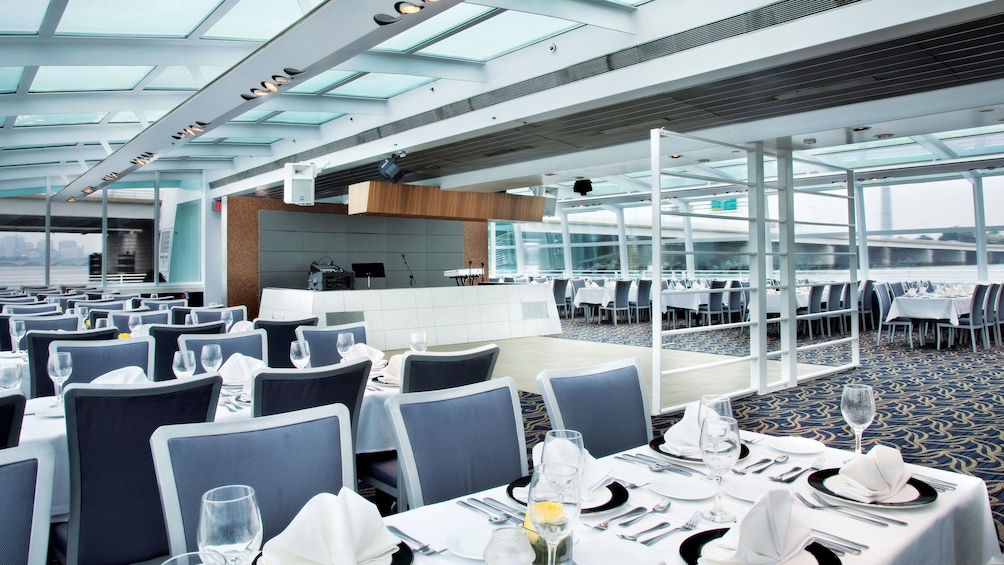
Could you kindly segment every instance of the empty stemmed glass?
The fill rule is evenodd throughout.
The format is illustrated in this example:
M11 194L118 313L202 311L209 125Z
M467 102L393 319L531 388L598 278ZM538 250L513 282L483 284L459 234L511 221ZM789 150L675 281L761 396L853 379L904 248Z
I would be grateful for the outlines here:
M11 390L20 388L22 379L20 367L16 364L5 364L0 366L0 390Z
M701 397L698 413L698 422L702 421L708 416L712 414L722 417L732 417L732 411L730 399L727 395L705 395Z
M175 375L179 379L193 376L195 371L195 356L193 351L185 350L180 350L175 352L173 357L172 368Z
M226 331L229 331L231 327L234 322L233 312L230 310L225 310L221 312L220 321L224 322Z
M142 326L142 316L135 314L131 314L128 319L128 327L131 334L135 333L137 327Z
M580 481L585 462L585 454L582 434L578 431L566 429L553 429L546 432L541 452L540 464L557 463L575 466L579 471Z
M535 467L529 488L528 501L528 512L530 520L537 533L546 541L548 549L548 565L555 564L558 543L569 535L578 519L581 509L581 500L579 491L578 468L569 465L553 463L546 463Z
M346 361L346 357L354 344L354 337L352 333L348 332L341 332L337 335L336 348L343 362Z
M71 354L68 352L59 352L49 356L47 364L47 371L50 378L53 382L56 396L56 403L51 406L51 408L62 409L63 405L63 385L67 379L71 376L73 367Z
M200 551L212 552L223 556L228 565L250 565L260 549L263 535L261 515L253 488L242 485L229 485L212 489L203 495L197 534L197 546Z
M722 505L722 484L724 475L733 467L738 460L741 447L736 419L729 417L706 418L701 422L700 445L702 458L717 486L715 500L713 508L703 514L704 518L717 523L734 521L735 516L724 509Z
M423 352L427 350L427 341L426 332L412 332L410 335L410 350L416 352Z
M12 342L12 349L14 353L20 353L20 343L26 334L25 322L22 320L9 319L9 330Z
M841 402L841 412L845 420L855 433L855 455L860 455L862 451L862 438L863 432L873 421L876 410L872 386L861 384L848 384L844 386Z
M205 369L210 372L217 372L223 362L222 357L222 352L219 344L208 344L203 346L201 353L201 361L204 368Z
M307 341L303 340L292 341L290 345L290 358L295 367L302 369L308 366L310 361L310 349Z

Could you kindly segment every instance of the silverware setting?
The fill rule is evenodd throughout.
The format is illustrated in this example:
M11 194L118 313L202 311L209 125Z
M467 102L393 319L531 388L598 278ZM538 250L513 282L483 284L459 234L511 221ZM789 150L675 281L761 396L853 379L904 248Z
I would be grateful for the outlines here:
M825 463L825 458L821 456L822 457L817 458L811 466L807 468L795 467L792 469L778 475L769 477L770 480L777 482L788 483L790 484L803 474L807 472L821 469Z
M782 464L787 462L789 458L786 454L779 454L772 460L766 465L750 472L754 474L758 474L763 473L767 469L776 464Z
M702 512L698 509L686 523L671 529L652 538L639 542L645 545L650 546L660 540L672 533L679 530L689 531L694 529L700 522L702 518Z
M826 536L831 539L841 543L855 548L861 550L867 550L871 548L866 545L823 531L816 529L810 529L814 534Z
M913 477L928 483L933 488L939 491L953 491L957 489L957 484L947 481L928 476L918 474L914 474Z
M493 524L501 524L509 521L508 518L500 515L494 514L481 508L462 500L458 500L457 504L483 515L487 517L489 522Z
M848 517L864 522L881 527L887 527L890 525L887 522L881 521L864 516L844 511L838 508L833 508L813 503L801 495L801 493L795 493L795 496L805 505L810 508L820 510L831 510L839 512Z
M592 526L595 529L602 531L606 530L611 524L616 522L621 519L626 519L637 515L637 514L646 512L646 508L640 506L632 509L626 512L611 518L609 518L597 524Z
M663 529L670 526L670 522L662 522L652 527L634 534L618 534L619 538L630 541L636 541L639 536L656 531Z
M490 497L487 497L480 501L474 500L490 508L492 508L515 523L522 524L524 521L523 510L513 508L501 502Z
M615 455L615 458L621 460L647 466L651 472L673 472L687 476L693 476L693 472L686 468L674 466L670 464L666 464L659 462L651 462L631 454Z
M758 466L763 465L771 461L771 458L763 458L753 463L748 465L747 465L741 469L733 468L732 471L734 474L744 475L748 472L753 468Z
M616 482L620 483L623 486L628 489L635 489L639 488L644 487L650 484L650 482L639 483L635 483L621 479L616 479Z
M813 491L812 496L822 505L829 508L842 509L846 511L857 512L864 515L890 523L903 526L908 526L907 522L883 515L871 512L854 507L835 504L825 499Z
M411 548L416 552L428 556L442 553L447 548L436 550L431 548L428 543L422 542L393 526L388 525L387 529L394 534L403 539L417 545L418 547Z
M671 467L675 469L687 472L691 474L695 474L703 476L707 476L708 474L698 469L685 466L675 462L644 454L634 454L634 457L660 465Z
M650 514L663 513L669 509L671 505L671 501L667 499L661 503L655 504L652 508L629 520L619 524L620 527L627 527L637 522L641 519Z

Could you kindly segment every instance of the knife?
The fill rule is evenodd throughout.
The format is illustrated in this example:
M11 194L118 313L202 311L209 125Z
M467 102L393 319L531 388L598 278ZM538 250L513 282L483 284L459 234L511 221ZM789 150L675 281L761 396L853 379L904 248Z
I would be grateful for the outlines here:
M506 509L501 509L482 501L472 497L469 497L466 502L488 510L492 512L499 512L510 521L519 524L523 524L524 521L522 517L517 516Z

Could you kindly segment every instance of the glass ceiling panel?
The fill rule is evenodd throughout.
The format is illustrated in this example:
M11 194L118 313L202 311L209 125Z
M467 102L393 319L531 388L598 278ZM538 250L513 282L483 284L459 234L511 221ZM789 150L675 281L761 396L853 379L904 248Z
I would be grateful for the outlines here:
M947 139L941 140L944 144L957 154L961 156L970 156L981 155L1004 152L1004 132L1000 133Z
M251 110L231 119L232 122L256 122L276 112L275 111L261 110Z
M49 4L49 0L0 0L0 14L4 14L0 21L0 35L26 34L31 35L37 34Z
M198 90L198 86L192 74L187 67L181 66L170 66L163 69L158 76L151 81L145 88L145 90L189 90L193 91Z
M372 50L403 53L410 50L450 31L490 11L494 8L467 4L460 4L376 46Z
M580 26L577 22L512 11L507 11L417 51L418 54L478 61L483 62Z
M30 92L61 92L84 91L130 90L136 87L155 67L149 66L107 66L97 67L89 66L85 67L67 66L40 66L31 85Z
M281 138L248 137L229 137L224 139L221 143L230 144L244 144L265 145L274 143L280 141Z
M50 144L22 145L8 146L3 148L4 151L27 150L67 147L72 147L76 145L76 143L52 143Z
M303 13L297 0L241 0L238 4L219 20L203 37L211 39L265 41L270 40L302 17ZM325 0L302 0L312 9Z
M106 112L89 112L86 113L52 114L38 115L19 115L15 121L14 127L24 127L47 126L64 125L95 124L100 123L108 113Z
M135 112L129 111L120 111L112 118L108 120L108 123L139 123L140 121ZM160 111L144 110L143 114L147 121L150 123L156 122L168 112L164 111Z
M345 115L344 113L319 112L293 111L286 111L265 120L268 123L297 124L319 125Z
M377 73L369 73L358 78L349 83L332 90L327 94L343 96L387 99L407 91L432 82L437 79L428 77Z
M106 0L70 0L55 31L55 35L87 35L133 37L163 37L180 38L187 37L220 4L222 0L173 0L169 2L136 2L125 0L112 1Z
M919 145L908 140L901 140L899 143L885 146L875 146L868 148L858 149L859 146L852 146L852 150L848 151L821 153L816 154L817 159L827 164L848 169L856 169L868 167L935 160L935 156Z
M351 71L328 70L308 80L289 88L286 92L292 93L311 94L316 94L325 90L338 83L359 73Z
M23 74L24 67L0 67L0 93L12 93L16 92Z
M210 144L215 142L221 139L220 137L207 137L201 136L188 142L191 144Z

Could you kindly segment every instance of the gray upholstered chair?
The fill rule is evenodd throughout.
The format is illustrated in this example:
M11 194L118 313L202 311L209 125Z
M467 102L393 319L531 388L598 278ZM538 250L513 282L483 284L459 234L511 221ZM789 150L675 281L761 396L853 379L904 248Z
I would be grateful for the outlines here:
M622 311L626 313L628 322L631 320L629 294L630 293L631 281L627 280L615 280L614 300L607 304L599 307L598 324L602 321L604 312L610 312L613 323L616 327L617 321L617 314Z
M989 349L989 333L986 325L987 297L990 285L986 284L977 284L973 291L969 314L959 316L958 324L954 325L946 321L936 323L936 347L940 350L941 332L943 328L948 330L948 347L952 346L956 332L960 333L965 330L969 330L972 352L976 353L976 330L980 331L983 339L984 349Z
M636 323L641 321L640 314L641 311L647 311L651 316L651 297L652 279L640 279L637 284L637 295L635 301L629 301L629 305L634 311Z
M152 324L169 324L170 311L126 311L124 312L110 312L108 316L110 326L116 327L121 333L130 333L129 322L130 317L134 315L140 318L140 323L145 325Z
M52 534L54 551L66 563L132 563L161 558L169 554L168 538L149 439L154 431L165 425L209 421L214 417L222 379L217 375L159 383L128 385L73 384L65 392L67 439L70 473L70 523L57 525Z
M267 348L267 339L265 331L261 329L251 331L216 335L199 335L183 334L177 338L181 350L193 351L196 358L196 373L205 372L201 359L201 353L203 346L212 343L219 344L224 364L234 353L240 353L246 356L252 357L268 363Z
M0 507L4 509L0 516L0 562L12 564L45 565L47 561L53 481L55 460L53 448L48 443L35 443L0 451Z
M889 287L887 283L874 283L872 288L876 298L874 308L877 309L878 318L876 322L877 332L876 345L880 344L883 327L887 330L888 342L892 343L897 328L902 328L908 332L908 337L911 349L913 346L913 334L914 320L907 318L898 318L886 321L891 305L891 299Z
M567 319L570 314L569 312L572 307L571 301L568 299L567 294L569 282L569 279L561 278L557 278L552 281L552 288L555 304L560 314L563 310Z
M711 325L713 316L717 316L720 324L725 322L725 309L722 307L725 296L725 291L718 291L718 289L725 289L728 281L722 280L712 280L710 287L711 291L708 295L708 304L701 304L697 313L699 317L703 316L706 325Z
M651 423L647 398L639 364L636 359L630 358L591 366L569 369L546 370L537 374L537 381L553 429L573 429L582 432L584 446L597 458L649 443L652 438Z
M53 313L41 313L43 314L8 315L0 315L1 329L0 336L7 332L5 349L14 349L12 339L9 334L9 326L10 320L20 320L25 322L26 332L37 330L60 331L75 331L80 329L80 321L76 316ZM27 345L24 337L18 348L23 350Z
M297 340L306 341L310 347L311 355L310 366L316 367L338 363L342 360L336 346L338 333L346 332L353 333L354 343L367 343L367 327L365 322L354 322L345 324L315 327L311 326L301 326L296 328L295 335Z
M409 507L414 508L510 483L528 473L524 427L515 382L510 376L484 382L442 390L398 395L387 401Z
M197 323L207 323L221 320L222 313L226 310L232 311L233 322L244 321L248 320L247 307L243 305L224 308L220 307L202 308L192 308L191 313L196 315Z
M221 322L210 322L212 323L194 325L152 324L148 330L148 334L155 340L154 355L154 366L152 380L157 381L164 381L176 378L172 369L174 353L179 350L178 337L187 334L193 335L220 334L225 333L225 324Z
M298 339L294 330L301 326L312 327L318 324L318 316L293 320L255 319L252 326L256 329L263 329L267 335L269 367L278 368L293 368L294 366L290 358L290 344Z
M264 529L263 543L282 532L309 499L320 492L337 493L343 487L355 491L354 461L348 410L344 405L336 404L270 416L234 421L168 426L158 429L150 440L165 514L171 554L197 550L196 537L202 493L220 486L238 484L251 486L256 492Z
M47 312L59 312L59 304L49 303L43 303L41 304L8 304L3 306L3 313L8 314L37 314Z
M18 443L25 410L26 398L20 390L2 390L0 394L0 449L16 447Z
M437 390L470 384L491 379L500 349L494 343L470 349L452 352L407 352L403 355L401 377L401 393L407 393Z
M96 330L72 331L56 331L34 330L28 331L25 340L29 363L30 385L30 398L36 398L42 396L54 396L54 386L48 375L47 368L50 344L56 341L75 341L94 340L98 341L113 340L117 337L118 333L114 328L105 328Z
M154 348L154 341L152 337L144 336L136 338L95 341L55 341L49 344L49 357L63 351L70 353L73 361L73 369L66 385L74 383L89 383L98 377L114 370L132 366L139 367L149 380L153 370Z
M159 298L157 299L149 298L140 300L140 306L148 308L153 311L156 311L165 309L169 310L174 307L184 307L188 305L188 300L183 298Z
M33 296L7 296L0 298L0 305L13 304L35 304L39 302L38 298Z

